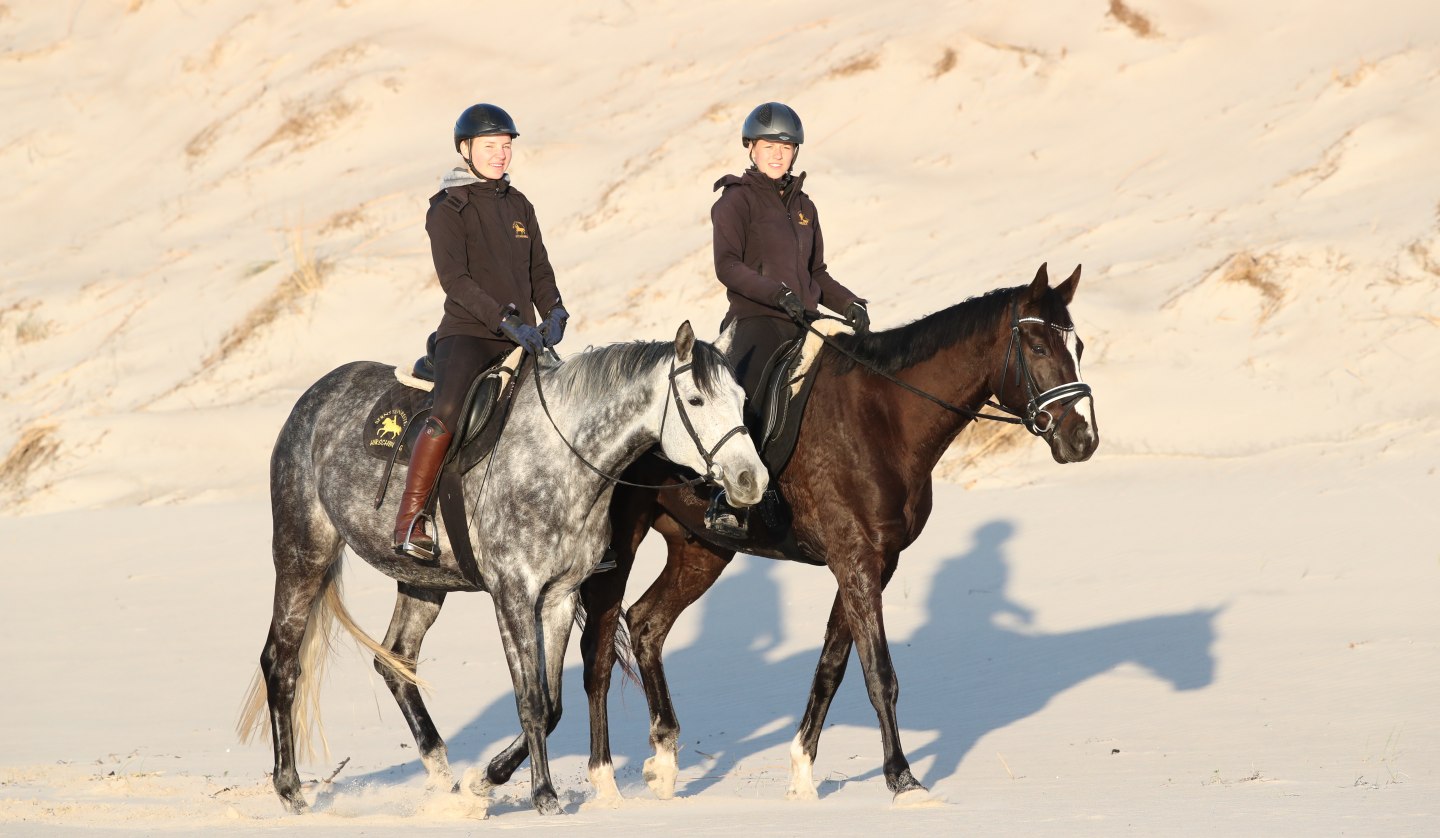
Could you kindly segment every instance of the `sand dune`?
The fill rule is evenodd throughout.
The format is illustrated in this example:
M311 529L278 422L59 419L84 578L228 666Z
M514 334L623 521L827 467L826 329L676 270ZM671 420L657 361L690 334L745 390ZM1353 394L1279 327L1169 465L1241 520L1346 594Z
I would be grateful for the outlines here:
M267 463L276 428L308 383L348 359L409 362L438 318L440 301L422 224L425 202L452 161L448 126L471 101L501 102L520 122L513 181L534 200L573 320L567 347L669 335L685 316L712 334L725 307L709 258L711 183L744 162L736 127L753 104L774 98L797 106L808 127L799 165L823 214L832 273L869 299L877 328L893 327L974 294L1084 264L1075 313L1104 438L1094 462L1061 471L1021 433L966 432L942 465L937 518L887 593L908 748L944 808L894 812L879 776L874 717L853 674L820 752L821 804L785 807L786 752L833 591L824 572L751 561L674 635L675 685L687 731L680 799L662 806L643 789L644 709L637 690L614 698L624 809L598 812L589 802L578 677L553 754L572 818L552 828L807 831L990 829L1026 833L1429 834L1437 822L1437 650L1435 520L1440 350L1440 13L1418 0L1373 3L1140 0L1062 4L829 2L757 7L639 2L505 8L348 2L203 4L136 1L0 5L0 358L4 358L0 498L8 549L0 608L11 628L0 832L344 830L535 825L524 781L509 785L482 826L448 799L425 800L403 723L356 654L327 688L335 759L355 756L307 820L285 820L267 787L268 749L231 743L229 721L262 639L269 601ZM485 599L455 606L432 642L436 714L459 762L479 762L513 731L514 713ZM389 610L390 583L362 567L351 572L354 607L378 629ZM763 617L769 632L726 643Z

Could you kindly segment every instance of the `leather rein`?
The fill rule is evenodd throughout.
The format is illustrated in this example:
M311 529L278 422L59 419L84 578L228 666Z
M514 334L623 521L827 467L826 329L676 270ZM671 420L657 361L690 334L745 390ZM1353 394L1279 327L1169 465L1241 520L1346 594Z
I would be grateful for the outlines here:
M651 490L675 489L691 487L704 483L716 483L714 457L721 447L732 438L739 435L748 436L749 430L742 423L726 432L715 445L707 449L696 431L676 384L677 376L692 369L693 362L677 366L672 359L665 404L662 409L661 436L662 440L670 399L674 399L682 424L699 452L706 466L706 473L681 482L658 485L634 483L608 473L588 461L575 447L559 428L549 410L540 381L541 376L538 361L529 353L525 353L531 358L536 391L544 414L557 434L577 459L591 471L608 481L618 485Z
M1016 358L1016 383L1024 385L1028 401L1023 413L987 398L985 405L1008 415L999 416L956 405L907 383L865 361L807 322L801 324L804 329L817 336L828 345L869 372L884 378L903 389L954 413L972 418L1022 425L1033 435L1042 436L1053 431L1059 422L1048 408L1057 402L1072 399L1059 419L1073 410L1082 397L1091 396L1091 387L1080 380L1063 384L1041 391L1020 345L1020 323L1040 323L1062 332L1073 331L1073 327L1068 328L1056 326L1040 318L1019 316L1019 302L1017 298L1012 303L1010 338L1001 380L1008 374L1012 355ZM820 318L846 322L841 318L821 314Z

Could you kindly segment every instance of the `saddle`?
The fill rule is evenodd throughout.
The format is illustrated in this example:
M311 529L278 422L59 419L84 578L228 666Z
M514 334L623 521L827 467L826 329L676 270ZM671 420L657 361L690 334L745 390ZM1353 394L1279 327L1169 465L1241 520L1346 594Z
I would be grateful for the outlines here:
M370 410L363 431L363 447L368 454L388 462L376 502L377 508L383 500L395 464L408 467L409 454L431 408L434 378L433 335L427 355L417 361L408 374L396 368L396 382L381 393ZM470 387L452 445L446 456L446 465L455 462L462 473L470 470L490 453L503 430L505 410L500 409L508 403L521 353L519 349L480 374Z
M781 345L767 363L755 395L758 402L754 407L752 423L760 426L749 428L757 448L770 473L773 483L787 465L792 456L815 377L816 361L823 344L821 338L807 331L803 336ZM845 324L832 320L818 320L812 326L827 336L846 329Z

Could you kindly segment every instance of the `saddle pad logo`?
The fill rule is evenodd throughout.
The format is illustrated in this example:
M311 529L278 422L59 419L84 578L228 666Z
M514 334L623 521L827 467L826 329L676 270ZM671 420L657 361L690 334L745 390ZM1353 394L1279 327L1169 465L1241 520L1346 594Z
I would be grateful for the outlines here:
M512 224L512 228L514 232L515 238L528 238L528 234L524 225L519 221L514 221Z
M393 409L379 415L373 422L375 428L373 437L369 441L369 446L394 447L408 422L409 418L403 410Z
M810 219L806 217L803 213L804 212L796 212L800 226L808 226L810 223Z

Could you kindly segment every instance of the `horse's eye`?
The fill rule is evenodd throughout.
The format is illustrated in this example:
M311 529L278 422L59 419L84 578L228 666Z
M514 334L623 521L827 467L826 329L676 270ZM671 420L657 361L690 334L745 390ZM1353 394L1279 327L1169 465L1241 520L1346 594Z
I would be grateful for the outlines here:
M696 407L701 407L704 403L702 398L698 396L691 396L687 401L689 405Z
M1045 356L1047 353L1046 347L1042 344L1037 343L1037 344L1032 345L1032 350L1036 355Z

